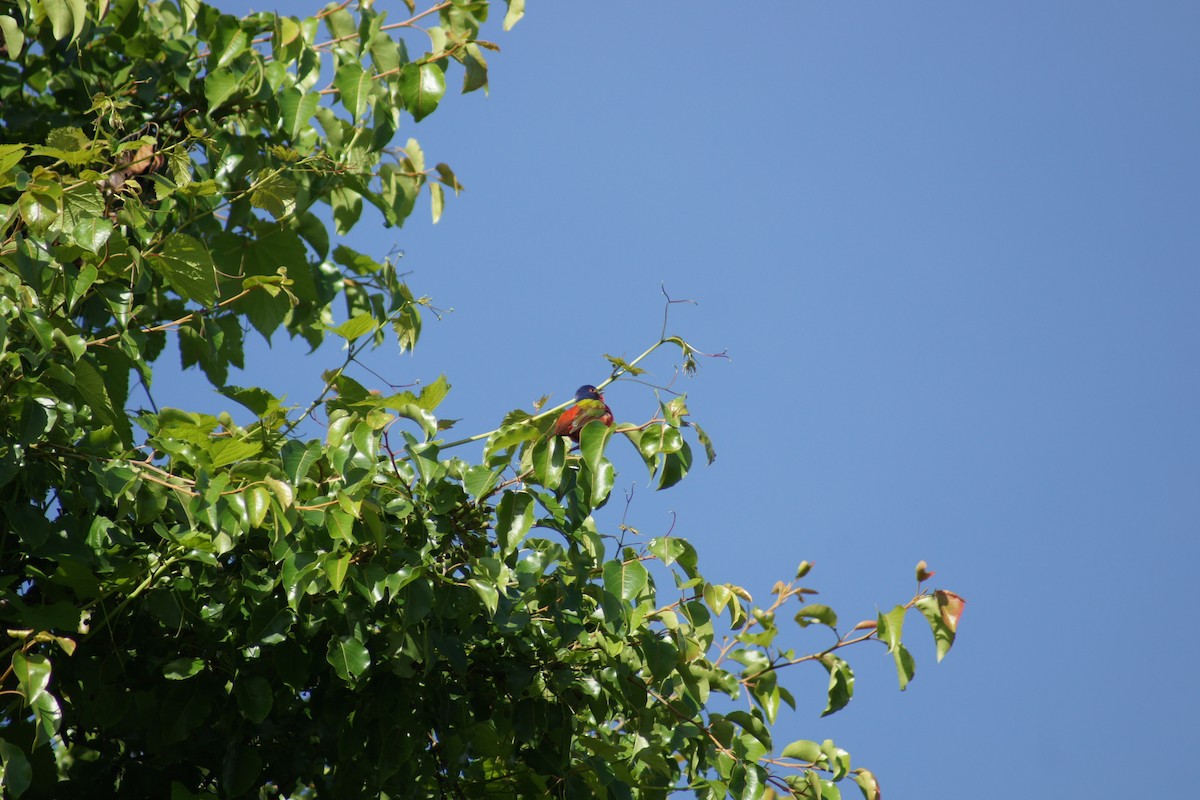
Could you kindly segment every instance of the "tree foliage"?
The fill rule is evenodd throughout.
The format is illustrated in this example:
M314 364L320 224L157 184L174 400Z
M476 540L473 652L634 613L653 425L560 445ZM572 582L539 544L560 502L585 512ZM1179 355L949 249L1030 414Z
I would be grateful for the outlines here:
M402 224L425 192L435 221L460 182L447 164L429 164L415 139L395 147L402 124L435 112L453 75L465 93L487 86L486 1L438 2L394 23L370 5L330 5L308 19L259 12L238 20L200 2L17 0L0 6L0 614L8 639L0 651L0 765L5 796L26 797L658 797L686 789L701 797L839 797L846 778L877 798L875 778L832 742L773 742L770 726L793 697L779 680L804 661L828 671L827 714L850 702L855 682L844 648L871 639L885 643L904 686L915 669L900 634L914 608L933 629L939 660L952 643L963 602L951 592L927 590L923 563L913 599L843 633L833 609L810 602L806 563L761 608L742 587L705 579L694 547L678 535L647 538L601 514L616 480L606 449L615 438L628 440L662 489L686 477L698 447L712 460L712 445L676 395L647 423L585 427L577 452L549 433L556 410L509 413L498 429L449 443L436 410L450 388L443 376L412 392L373 393L346 374L359 351L391 340L408 350L420 339L422 306L391 264L337 243L370 205L389 226ZM229 385L230 366L243 367L245 336L284 334L316 345L344 339L347 360L308 407L287 407L268 387ZM197 369L252 421L153 405L154 365L173 337L186 367ZM643 360L673 350L693 370L698 352L665 329L659 340L632 362L611 358L609 381L637 373ZM785 613L803 629L809 652L778 644ZM324 438L304 439L302 421L320 412ZM483 456L469 461L453 453L465 441L483 442ZM524 2L508 0L504 27L520 20Z

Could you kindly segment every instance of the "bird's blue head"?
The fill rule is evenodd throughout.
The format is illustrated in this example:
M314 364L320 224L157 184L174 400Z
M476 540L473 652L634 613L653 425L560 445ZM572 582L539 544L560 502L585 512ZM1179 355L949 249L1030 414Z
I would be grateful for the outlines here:
M575 402L587 399L594 400L603 400L602 396L595 386L591 385L583 385L575 392Z

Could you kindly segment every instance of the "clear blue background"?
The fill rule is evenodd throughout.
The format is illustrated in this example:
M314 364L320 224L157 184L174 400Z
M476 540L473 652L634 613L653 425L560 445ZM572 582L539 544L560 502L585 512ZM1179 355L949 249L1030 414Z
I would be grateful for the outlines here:
M714 3L535 3L512 33L493 32L491 95L449 96L435 115L401 133L419 138L431 162L449 161L468 189L433 227L425 204L401 231L368 216L349 242L379 258L399 247L414 291L455 312L428 326L415 356L377 351L368 363L391 383L427 381L446 371L455 389L439 413L462 420L449 438L492 429L506 411L549 393L560 403L580 384L606 378L605 352L633 357L657 338L663 308L660 287L700 305L673 307L669 330L733 360L704 361L699 377L675 382L716 442L719 459L661 496L647 490L644 470L623 442L615 442L619 490L599 522L613 532L625 510L619 494L637 484L627 519L647 536L673 531L697 544L707 578L744 585L765 606L775 579L790 579L802 558L817 562L808 580L849 624L909 599L919 558L939 572L933 582L968 598L958 644L940 666L919 616L908 623L918 676L903 695L881 646L849 653L859 678L853 704L823 721L825 672L810 663L790 670L800 707L779 722L777 740L832 737L878 775L888 798L1110 797L1129 791L1188 794L1200 704L1193 616L1200 523L1200 5L1190 2L1094 2ZM305 405L320 390L320 371L341 363L336 351L309 356L279 340L230 381L268 385ZM656 408L649 388L621 382L607 393L620 422L644 422ZM192 377L156 384L158 401L196 407ZM819 649L827 640L787 624L795 648ZM673 361L658 359L652 380L670 382ZM406 17L401 3L389 0L393 21Z

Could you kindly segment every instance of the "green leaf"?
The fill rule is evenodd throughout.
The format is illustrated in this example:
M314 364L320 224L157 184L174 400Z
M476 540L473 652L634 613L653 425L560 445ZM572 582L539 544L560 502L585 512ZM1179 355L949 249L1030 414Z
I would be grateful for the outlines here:
M102 247L106 244L113 232L113 224L106 219L94 218L81 220L71 232L71 237L77 245L93 253L98 253ZM95 272L95 267L88 263L85 267Z
M510 491L505 493L496 509L496 535L501 554L506 556L516 550L522 540L531 528L534 520L534 503L531 495L523 491Z
M253 207L264 209L277 220L290 216L295 211L297 186L291 179L277 172L273 172L262 180L256 183L250 197Z
M256 456L262 449L261 443L252 441L232 439L225 439L214 442L209 450L213 468L218 468L230 465Z
M905 607L897 605L891 612L885 614L879 613L876 630L879 639L887 645L888 652L892 654L896 663L900 687L902 691L906 689L908 683L915 673L915 664L910 654L901 641L902 632L906 611Z
M240 76L226 69L214 72L209 72L204 78L203 84L205 97L207 101L210 116L238 90Z
M295 87L288 87L281 92L279 98L281 127L292 141L300 140L305 132L311 130L312 120L320 101L320 95L315 93L305 93Z
M605 590L627 602L635 600L647 586L649 575L644 565L639 561L634 560L626 563L618 561L610 561L605 563L603 569L603 577Z
M36 705L48 687L51 676L51 665L48 659L42 655L28 655L18 650L12 655L11 666L13 673L16 677L26 704L30 706Z
M562 481L566 457L566 449L563 444L561 437L549 436L537 440L532 449L531 458L534 470L534 476L539 484L548 489L553 490L558 488Z
M87 0L42 0L42 6L51 22L54 37L60 41L69 39L71 43L80 35L87 20Z
M327 554L324 560L324 569L334 593L340 593L351 564L351 556L348 552L335 559L334 554Z
M164 240L160 255L152 254L147 256L148 263L167 280L170 285L183 299L195 301L206 307L211 306L217 297L217 280L216 269L206 245L186 234L172 233Z
M681 446L678 452L672 452L666 453L657 488L660 490L668 488L674 485L684 478L692 465L692 455L690 447L686 441L681 441Z
M837 616L835 611L826 605L818 604L811 604L803 607L796 614L794 619L802 628L815 623L825 625L831 628L835 628L837 624Z
M214 72L224 69L234 62L250 46L250 37L238 24L236 20L226 17L221 20L218 37L213 43L213 55L217 57Z
M483 602L489 613L494 616L496 614L498 606L499 594L497 586L492 583L473 578L466 582L473 589Z
M874 775L868 770L861 768L853 770L854 776L854 780L861 790L865 800L880 800L881 794L879 787Z
M264 677L252 676L247 678L238 678L234 685L234 693L240 710L243 716L251 722L257 724L262 722L267 718L273 706L273 694L271 685Z
M199 674L205 667L204 661L199 658L180 657L164 664L162 670L163 676L170 680L185 680Z
M432 183L429 186L431 201L431 212L433 224L437 224L440 220L444 209L444 196L442 184Z
M942 660L954 643L957 626L965 606L965 601L953 592L938 590L932 595L925 595L917 599L915 604L928 621L934 636L938 663Z
M343 63L337 70L334 79L334 85L338 90L340 99L343 105L350 113L353 119L358 119L364 116L370 107L372 91L372 77L358 63L352 62Z
M502 468L490 468L485 465L474 465L465 472L463 479L464 488L474 499L479 500L488 495L495 486L502 471Z
M506 0L507 10L503 22L503 29L506 31L511 30L524 15L525 11L525 0Z
M0 785L15 798L19 798L31 785L33 776L32 768L23 750L17 746L0 737L0 759L4 768L0 774Z
M0 15L0 31L2 35L9 59L18 59L23 48L24 36L17 21L10 15ZM6 172L9 167L3 167L3 161L0 159L0 173Z
M85 406L91 409L92 413L103 423L112 426L127 441L132 439L132 426L122 409L123 405L115 402L111 395L111 389L105 375L98 369L91 354L75 363L75 387Z
M527 422L520 422L501 427L487 439L484 449L484 461L490 461L492 456L518 444L538 438L543 433L534 425Z
M329 328L330 332L349 341L353 341L375 330L377 326L374 316L370 313L364 312L335 327Z
M464 80L462 90L464 94L486 87L488 83L488 67L487 62L478 44L472 42L466 45L462 52L462 61L464 68Z
M706 456L707 463L711 465L715 461L716 455L716 451L710 438L704 430L700 426L693 422L689 422L688 426L695 430L698 438L704 448Z
M853 672L845 660L828 653L821 656L819 660L831 675L827 693L828 697L827 706L820 716L827 716L840 710L848 704L853 695L854 683Z
M412 64L405 65L402 69L398 87L405 106L418 122L436 109L445 92L445 76L441 69L433 64Z
M359 639L351 636L340 636L332 639L329 644L326 658L337 674L343 681L352 684L365 673L371 663L369 651Z
M798 760L816 764L822 757L821 747L817 742L806 740L797 740L788 744L783 750L781 754L783 758L793 758Z

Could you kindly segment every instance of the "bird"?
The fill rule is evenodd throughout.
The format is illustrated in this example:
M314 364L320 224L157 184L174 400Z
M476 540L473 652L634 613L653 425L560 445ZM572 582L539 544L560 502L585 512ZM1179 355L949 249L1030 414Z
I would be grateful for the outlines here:
M607 426L611 427L615 421L610 408L606 405L602 394L593 385L582 385L575 393L575 404L560 414L554 425L554 435L559 436L567 436L578 443L581 431L587 423L593 420L599 420Z

